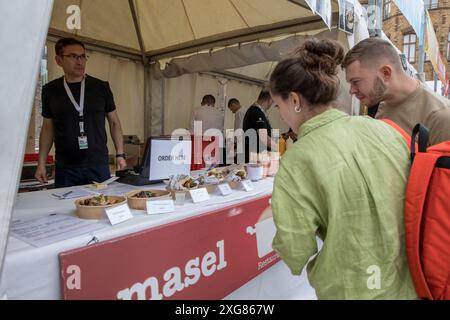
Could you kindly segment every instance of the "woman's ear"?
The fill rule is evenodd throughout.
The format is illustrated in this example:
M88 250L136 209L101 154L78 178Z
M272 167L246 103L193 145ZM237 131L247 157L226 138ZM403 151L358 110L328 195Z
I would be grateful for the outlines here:
M301 95L295 92L291 92L290 95L290 99L294 107L295 106L299 106L303 105L303 103Z

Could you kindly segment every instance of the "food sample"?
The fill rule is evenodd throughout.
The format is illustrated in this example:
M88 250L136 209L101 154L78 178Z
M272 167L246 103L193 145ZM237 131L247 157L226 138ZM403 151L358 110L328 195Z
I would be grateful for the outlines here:
M134 197L141 198L148 198L155 197L156 195L156 194L150 191L141 191L132 196Z
M168 186L169 190L186 191L192 189L194 189L203 184L199 181L202 179L196 179L191 176L187 175L185 175L179 174L181 175L171 176Z
M100 194L102 195L91 197L93 198L85 199L80 201L80 205L89 206L99 206L112 205L120 202L119 200L111 199L106 195Z
M247 172L242 168L234 168L236 169L232 169L226 177L225 180L228 182L236 181L240 181L245 180L247 176Z
M224 178L224 174L218 170L216 169L212 169L207 172L207 177L215 177L218 181L219 179L219 182L223 180Z

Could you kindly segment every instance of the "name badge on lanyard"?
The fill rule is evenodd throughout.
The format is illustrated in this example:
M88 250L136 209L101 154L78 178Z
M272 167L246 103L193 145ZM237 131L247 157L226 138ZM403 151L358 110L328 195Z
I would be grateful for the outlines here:
M79 123L80 133L78 137L78 142L79 146L79 150L88 149L88 142L87 137L85 133L84 126L84 117L83 113L84 107L85 85L85 79L83 79L81 83L80 98L80 103L78 104L74 98L72 93L64 77L64 85L66 92L68 96L75 108L79 113Z

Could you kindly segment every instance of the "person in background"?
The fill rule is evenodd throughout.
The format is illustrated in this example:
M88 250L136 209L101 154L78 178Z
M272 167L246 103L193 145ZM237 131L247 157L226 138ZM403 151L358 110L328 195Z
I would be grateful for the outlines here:
M295 57L281 61L270 76L270 90L273 100L279 106L281 117L298 135L298 141L284 153L280 168L275 178L272 200L273 216L277 231L272 246L295 275L300 275L306 264L309 281L319 299L416 299L417 297L410 275L405 251L403 214L407 179L410 165L409 150L404 138L394 129L383 122L366 117L351 116L332 107L339 87L336 69L343 58L343 48L335 41L310 39L299 48ZM324 242L318 250L317 236Z
M237 146L239 139L241 133L237 131L238 129L243 130L243 121L245 114L241 105L239 101L235 98L231 98L228 102L228 108L234 115L234 131L229 133L227 129L227 133L231 138L231 134L233 139L227 138L227 144L226 148L224 152L224 163L228 164L237 163L238 161L237 150ZM227 156L227 152L231 154L233 151L233 162L231 162L231 156Z
M228 101L228 106L229 110L233 113L235 117L234 124L234 130L241 129L243 128L243 121L245 114L240 103L236 98L233 98Z
M273 106L273 101L268 90L263 89L260 93L255 103L246 110L243 122L243 130L246 134L248 130L255 130L257 134L257 141L256 145L250 145L249 141L245 140L245 161L247 164L250 160L250 152L260 153L265 149L270 151L273 145L275 148L275 143L271 138L272 132L272 128L268 118L267 111Z
M430 130L430 144L433 145L443 141L450 140L450 101L427 89L426 85L406 73L402 66L400 58L395 48L387 41L377 38L369 38L360 42L351 49L346 55L342 65L346 72L346 79L351 84L350 94L354 94L362 103L369 107L369 114L378 119L386 118L392 120L410 134L416 124L420 123Z
M47 182L47 177L45 165L48 154L54 142L56 162L55 169L55 188L89 184L94 181L102 182L110 178L109 162L107 144L107 136L105 128L105 116L108 121L111 135L116 149L116 156L119 169L124 169L126 165L126 157L123 147L123 135L112 92L108 83L85 74L85 70L87 58L84 43L72 38L62 38L55 44L56 62L64 70L64 76L50 82L42 88L42 111L43 121L39 143L39 159L35 177L41 182Z
M191 134L194 134L194 121L200 121L202 125L202 134L209 129L217 129L222 132L224 128L224 113L214 108L216 100L212 95L208 94L203 97L201 102L201 106L193 110L191 116Z

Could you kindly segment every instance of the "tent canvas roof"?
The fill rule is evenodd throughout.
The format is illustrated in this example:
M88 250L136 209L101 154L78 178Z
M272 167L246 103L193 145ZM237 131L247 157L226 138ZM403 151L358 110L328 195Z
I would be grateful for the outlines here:
M212 42L235 43L242 37L251 40L259 38L261 32L267 31L276 32L288 27L295 28L299 31L308 23L320 23L324 26L321 18L316 15L304 4L298 5L286 0L147 0L91 0L87 1L79 0L55 0L52 15L49 34L61 36L75 35L88 43L92 40L93 42L135 53L144 53L149 56L159 56L183 50L197 48L203 45L208 48ZM72 5L78 5L82 16L80 29L69 30L66 22L72 13L68 8ZM333 13L338 11L337 3L333 2ZM133 18L133 14L137 20L135 25ZM312 28L318 28L315 24Z

